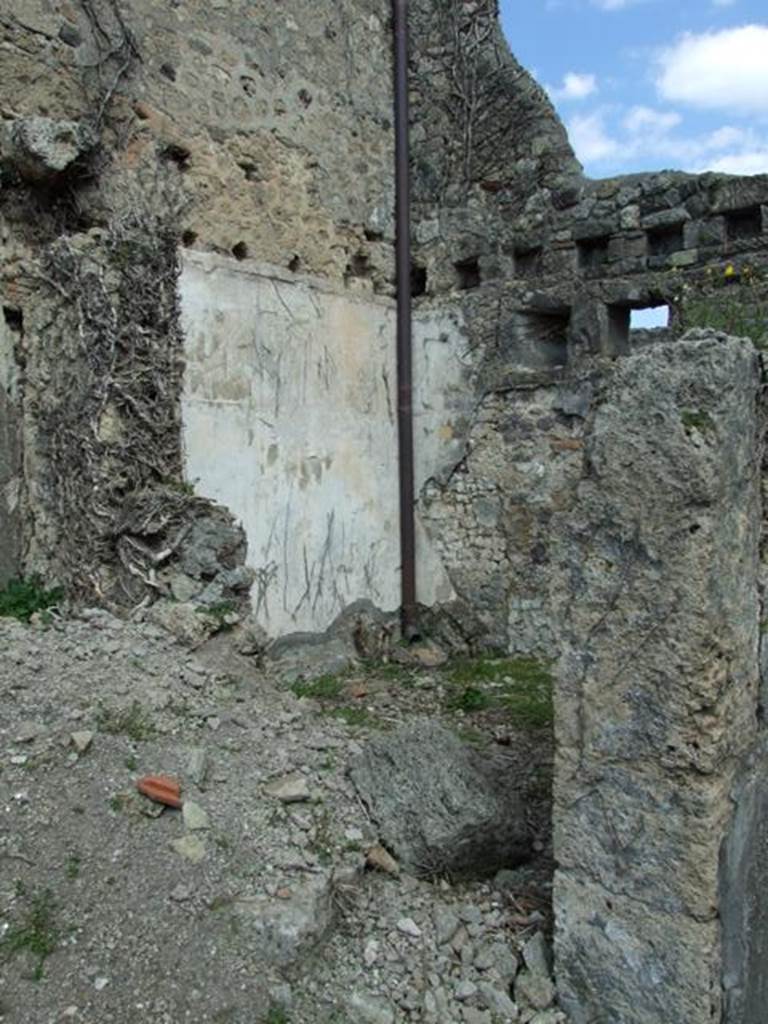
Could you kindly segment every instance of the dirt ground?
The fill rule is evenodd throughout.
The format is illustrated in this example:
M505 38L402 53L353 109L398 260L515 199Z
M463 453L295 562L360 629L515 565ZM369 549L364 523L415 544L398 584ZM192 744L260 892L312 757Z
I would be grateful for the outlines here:
M552 1005L551 983L541 962L549 929L552 863L549 826L552 744L546 673L532 664L485 660L426 667L388 662L292 686L264 672L254 658L240 655L225 632L192 653L154 625L122 621L92 609L76 617L40 616L34 625L0 618L0 1021L22 1024L92 1024L241 1022L245 1024L395 1024L400 1021L553 1024L564 1019ZM415 714L437 718L516 777L523 792L534 857L491 878L469 880L408 875L380 848L377 830L346 772L370 736L395 728ZM136 780L149 773L168 773L181 783L184 809L164 808L137 793Z

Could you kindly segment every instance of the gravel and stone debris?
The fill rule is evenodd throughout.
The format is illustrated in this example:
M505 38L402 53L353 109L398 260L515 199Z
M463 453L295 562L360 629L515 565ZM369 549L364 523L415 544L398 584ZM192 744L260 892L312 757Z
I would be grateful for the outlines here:
M468 1024L561 1024L548 967L551 861L545 807L520 796L530 831L546 849L522 863L516 846L498 874L416 870L386 838L382 824L360 797L360 765L406 735L415 720L464 758L466 743L455 736L472 724L471 771L482 757L530 783L535 765L545 777L552 757L545 738L516 735L515 746L501 746L493 740L499 718L446 711L441 667L360 669L366 697L340 696L331 701L298 695L237 650L238 634L191 651L151 622L124 622L101 611L29 625L0 619L0 905L0 1020L39 1024L67 1019L122 1024L141 1019L170 1024L285 1020L291 1024ZM136 781L148 775L170 776L180 783L182 808L165 807L137 793ZM432 808L445 821L445 806Z

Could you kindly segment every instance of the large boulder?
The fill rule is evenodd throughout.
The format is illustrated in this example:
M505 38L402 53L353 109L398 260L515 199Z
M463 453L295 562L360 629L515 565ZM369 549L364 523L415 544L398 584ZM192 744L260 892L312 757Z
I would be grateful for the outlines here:
M531 854L531 836L526 824L525 807L516 786L513 772L502 757L484 754L461 742L456 735L430 719L416 719L390 734L372 738L350 766L350 777L377 826L383 843L393 851L404 867L418 874L486 875L528 859Z

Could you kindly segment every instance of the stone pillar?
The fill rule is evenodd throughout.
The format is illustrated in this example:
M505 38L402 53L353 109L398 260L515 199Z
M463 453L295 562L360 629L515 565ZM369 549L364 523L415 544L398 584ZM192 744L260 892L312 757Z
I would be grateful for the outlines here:
M768 874L765 815L768 801L754 780L763 776L758 700L760 477L759 361L751 344L707 331L620 360L604 383L587 423L583 471L574 505L555 523L555 603L562 640L556 699L555 847L556 968L561 1002L573 1024L758 1024L764 1021L766 916L749 889Z
M15 390L14 333L7 324L5 311L0 311L0 589L12 578L20 574L20 521L19 506L21 483L20 427Z

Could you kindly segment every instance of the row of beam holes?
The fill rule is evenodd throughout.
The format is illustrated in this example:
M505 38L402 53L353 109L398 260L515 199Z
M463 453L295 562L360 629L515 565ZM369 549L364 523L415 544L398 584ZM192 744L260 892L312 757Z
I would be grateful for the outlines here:
M456 276L456 288L463 291L477 288L481 285L482 280L478 257L472 257L454 262L454 269ZM418 297L424 295L427 290L427 268L417 262L412 262L410 273L410 288L412 297Z
M762 211L760 205L742 209L729 211L724 214L727 241L734 241L757 237L763 233ZM683 224L678 224L647 230L648 256L666 256L684 249ZM578 242L579 263L582 270L595 271L607 262L610 236L600 236Z
M514 260L515 274L520 277L525 278L533 278L538 276L541 270L542 260L542 247L531 247L529 248L520 248L514 250Z

